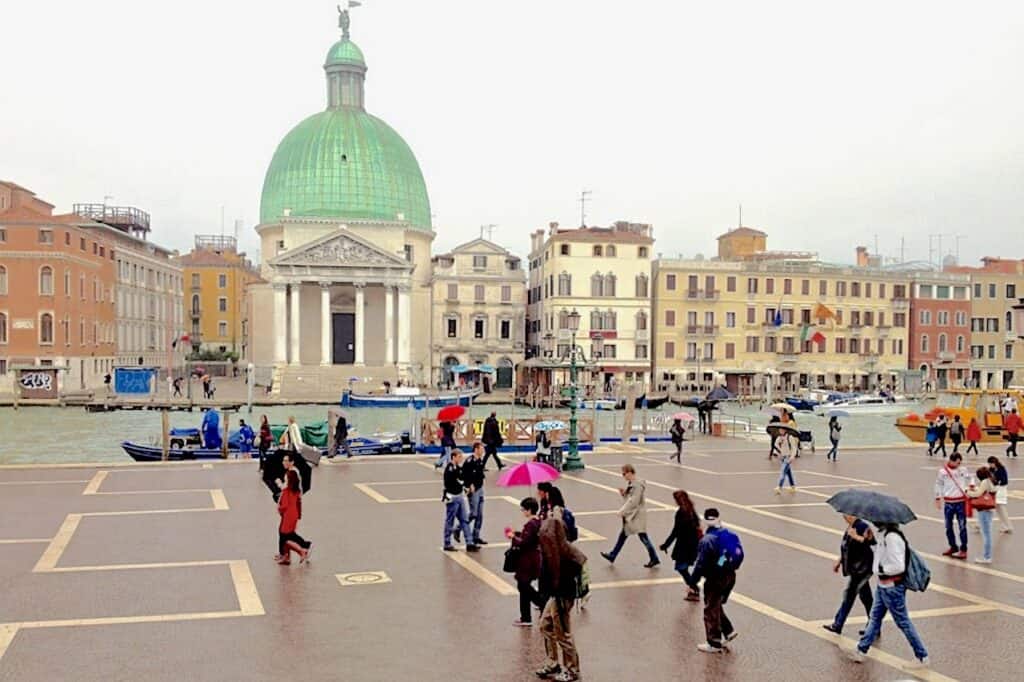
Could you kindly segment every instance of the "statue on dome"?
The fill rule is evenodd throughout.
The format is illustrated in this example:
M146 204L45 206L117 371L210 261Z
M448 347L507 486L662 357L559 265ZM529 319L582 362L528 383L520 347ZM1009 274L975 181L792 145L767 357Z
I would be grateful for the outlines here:
M350 36L350 17L349 10L362 4L359 0L348 0L344 9L339 4L337 8L339 15L339 27L342 32L342 39L348 40Z

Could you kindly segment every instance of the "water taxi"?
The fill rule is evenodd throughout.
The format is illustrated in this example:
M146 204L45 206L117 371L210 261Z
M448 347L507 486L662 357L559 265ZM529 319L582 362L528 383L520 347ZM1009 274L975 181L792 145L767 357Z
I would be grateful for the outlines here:
M911 413L897 419L895 426L905 437L914 442L925 443L928 424L943 414L949 422L958 414L964 424L965 432L972 419L976 419L981 429L982 435L981 442L1000 442L1006 440L1006 433L1003 427L1003 407L1009 398L1019 406L1024 398L1024 392L1016 389L950 389L939 392L935 406L923 414Z

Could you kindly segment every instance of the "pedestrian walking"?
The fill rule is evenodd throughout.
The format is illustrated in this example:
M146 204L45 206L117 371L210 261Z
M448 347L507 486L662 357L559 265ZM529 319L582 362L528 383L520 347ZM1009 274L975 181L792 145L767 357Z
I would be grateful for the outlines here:
M540 511L538 515L542 522L550 518L560 519L565 526L567 539L571 542L575 542L578 538L578 530L574 514L567 506L562 493L560 489L549 482L538 483L538 499L543 498L540 502Z
M289 416L287 426L280 438L280 444L284 445L284 449L288 450L295 453L301 453L301 448L304 444L302 439L301 430L299 426L295 420L294 416Z
M695 583L704 578L704 621L706 642L698 645L698 650L707 653L720 653L727 649L727 644L739 636L723 609L736 583L736 573L743 561L743 548L737 535L722 526L718 509L708 508L704 513L707 530L698 545L698 552L692 577Z
M1004 419L1004 424L1010 445L1006 450L1006 455L1016 458L1017 454L1016 448L1022 426L1022 422L1015 405Z
M445 518L443 536L443 550L448 551L457 551L452 542L452 538L455 522L458 521L460 529L466 540L466 551L471 552L479 551L479 547L472 542L473 536L468 523L466 507L465 489L462 468L464 454L459 450L455 449L443 473L443 489L442 500L445 505Z
M678 507L675 513L672 531L659 548L665 553L672 546L671 557L675 564L674 568L680 574L688 588L685 601L698 602L700 598L699 584L694 579L689 569L696 561L699 542L702 536L700 521L688 493L682 489L674 491L673 495Z
M935 443L934 454L938 454L940 450L943 457L947 457L947 453L945 445L948 429L948 424L945 415L940 414L937 419L935 425L936 438Z
M943 510L948 548L942 555L965 560L967 556L967 526L966 505L967 501L966 490L970 482L968 472L962 466L962 457L959 452L950 455L945 465L939 470L934 488L936 509ZM953 525L954 518L958 521L959 539L959 547Z
M873 548L876 543L869 524L853 515L843 514L847 524L841 543L839 558L833 567L833 572L842 574L847 580L842 602L831 624L823 625L824 629L840 635L853 606L858 597L864 606L866 614L870 617L873 604L873 597L870 581L873 571Z
M205 399L212 399L211 384L212 380L209 374L204 374L201 379L202 386L203 390L203 394Z
M935 424L933 421L929 421L926 431L926 442L928 446L928 456L933 456L937 439L937 429Z
M511 528L506 528L506 537L510 540L511 546L509 551L513 553L514 575L519 595L519 605L520 617L513 623L518 626L527 627L532 626L531 606L544 607L544 600L531 583L540 577L541 558L539 544L541 522L537 515L540 506L535 498L527 497L520 502L520 509L525 519L522 530L513 533Z
M770 451L768 459L771 460L773 457L778 455L781 450L778 446L778 442L780 438L778 429L773 429L769 428L770 442ZM773 424L781 423L781 419L777 414L773 414L769 420L769 427Z
M953 452L956 453L963 439L965 431L963 423L959 414L956 414L949 426L949 435L950 439L953 444Z
M676 449L674 456L676 462L681 464L681 453L685 430L680 419L674 419L670 431L671 440ZM670 456L670 462L673 456Z
M181 389L182 383L182 377L175 377L172 383L173 393L172 397L182 397L182 393Z
M829 436L832 447L827 454L827 460L837 461L838 449L842 427L836 415L830 417L828 426L829 430Z
M977 483L971 483L966 492L978 520L983 540L983 556L974 558L976 563L988 564L992 563L992 518L997 505L996 496L998 488L992 477L992 473L988 466L982 466L976 471Z
M568 541L564 524L554 518L550 518L542 523L539 536L541 556L539 584L542 593L549 597L544 605L540 620L540 628L544 641L547 658L545 665L535 673L542 679L550 679L556 682L573 682L580 679L580 662L571 627L572 608L577 598L584 565L588 559L583 553Z
M484 516L484 500L485 467L484 446L479 441L474 444L471 456L465 462L462 466L463 480L467 490L469 509L469 524L472 534L466 541L474 545L484 545L489 544L480 537Z
M981 429L976 419L972 417L966 431L966 435L969 445L966 451L968 454L973 450L974 454L978 456L979 452L977 446L978 441L980 441L982 437Z
M780 495L782 491L785 481L789 480L789 493L796 493L796 488L792 468L793 454L788 450L784 452L780 451L779 457L780 459L780 478L777 486L775 489L775 494Z
M622 520L622 527L616 543L611 552L601 552L601 556L613 564L628 536L636 534L647 549L649 556L649 561L643 567L654 568L660 564L655 549L646 532L646 501L645 496L646 482L636 477L635 468L630 464L624 464L621 468L622 477L627 481L627 487L619 489L619 493L624 499L624 503L618 513Z
M345 452L347 459L353 456L348 440L349 432L346 415L338 415L338 419L335 425L334 438L334 445L332 457L343 451Z
M441 455L435 464L435 469L439 469L447 466L450 461L452 453L456 446L454 435L455 426L453 422L447 421L442 421L439 426L441 432L440 445L442 450Z
M500 472L504 466L498 454L498 450L503 444L503 440L499 423L496 416L496 412L492 412L485 421L483 427L482 440L485 447L484 465L486 470L486 465L489 460L493 456Z
M999 459L994 456L990 456L987 461L991 472L993 482L996 486L996 512L1001 524L1001 532L1006 533L1013 533L1013 526L1007 509L1008 501L1008 487L1009 479L1008 472Z
M298 521L302 518L302 497L299 472L291 467L292 463L290 456L286 455L285 460L286 471L284 480L281 484L281 493L278 503L278 510L281 518L279 526L278 551L275 561L282 565L289 565L292 550L299 555L301 564L307 562L313 543L298 535L297 530Z
M258 446L260 461L260 469L262 470L267 453L273 443L273 437L268 420L267 415L262 415L259 429Z
M238 456L248 459L252 456L253 443L255 439L255 434L252 428L244 420L240 420L239 435L240 444Z
M928 653L909 616L906 601L907 586L905 579L909 549L905 536L899 531L897 524L879 524L875 536L878 544L874 554L873 569L878 582L868 623L851 657L856 662L863 662L870 648L878 638L882 622L887 612L891 614L894 622L903 633L917 658L916 668L928 667Z

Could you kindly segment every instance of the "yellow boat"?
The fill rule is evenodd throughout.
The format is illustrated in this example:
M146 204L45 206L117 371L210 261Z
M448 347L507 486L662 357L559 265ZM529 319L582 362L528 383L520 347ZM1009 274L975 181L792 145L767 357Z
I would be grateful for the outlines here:
M948 421L952 421L954 416L959 415L964 425L965 435L972 418L977 420L982 432L981 443L1006 441L1006 433L1003 427L1003 415L1001 407L1007 397L1011 397L1020 407L1024 393L1016 389L950 389L939 392L935 406L922 415L912 413L896 419L895 427L911 441L925 443L928 425L940 415L945 415Z

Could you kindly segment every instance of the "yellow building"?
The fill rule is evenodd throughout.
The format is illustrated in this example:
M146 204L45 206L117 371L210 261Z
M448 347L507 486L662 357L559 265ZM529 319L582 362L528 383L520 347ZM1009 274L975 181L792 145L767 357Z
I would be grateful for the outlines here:
M236 352L241 357L248 357L249 335L246 300L246 288L250 283L262 281L244 253L238 252L236 238L211 235L196 235L194 249L179 259L184 272L186 316L190 321L188 331L193 348L225 352Z
M740 394L761 394L769 382L773 391L789 391L804 386L867 390L888 384L898 388L907 365L907 334L910 304L905 275L880 267L834 265L820 262L810 253L766 252L763 232L741 227L719 238L719 259L710 260L660 259L654 262L653 367L656 387L697 389L720 383Z
M631 384L647 385L650 373L650 272L653 241L650 225L619 222L608 228L590 227L566 230L553 222L547 231L537 230L531 237L527 315L528 357L566 358L571 344L568 316L574 309L581 315L577 341L589 363L583 381L612 390Z

